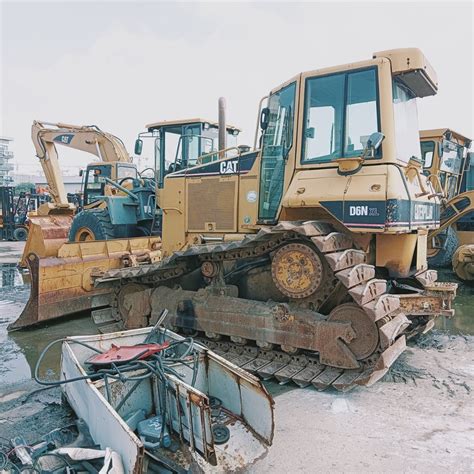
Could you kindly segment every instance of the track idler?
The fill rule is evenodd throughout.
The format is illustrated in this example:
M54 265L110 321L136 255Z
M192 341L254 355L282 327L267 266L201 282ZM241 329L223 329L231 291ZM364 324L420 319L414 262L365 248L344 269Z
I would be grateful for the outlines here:
M176 289L161 286L150 293L146 291L131 293L124 298L124 302L129 307L137 307L140 301L143 308L149 306L143 304L143 299L149 298L151 309L151 324L155 321L164 309L170 310L167 322L170 326L190 331L200 331L212 338L228 336L234 341L244 344L249 341L255 341L260 348L269 345L278 345L287 353L295 353L297 349L318 352L321 364L346 369L355 369L360 367L359 358L349 347L357 335L351 323L347 321L330 321L324 316L313 311L291 308L286 304L242 299L232 295L236 295L235 287L229 286L217 289L210 287L196 291L188 291L180 288ZM140 318L144 315L134 315Z

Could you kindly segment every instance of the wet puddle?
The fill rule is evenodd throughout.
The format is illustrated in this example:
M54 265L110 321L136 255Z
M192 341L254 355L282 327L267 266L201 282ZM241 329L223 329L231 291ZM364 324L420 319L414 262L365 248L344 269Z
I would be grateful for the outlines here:
M465 284L458 281L459 284L456 298L454 301L455 317L450 319L444 318L438 318L435 327L439 329L444 330L452 334L474 334L474 284ZM439 281L450 282L457 281L449 270L438 270L438 277Z
M19 316L29 296L29 285L28 274L20 272L14 264L0 264L0 385L18 382L32 377L35 365L39 355L46 345L54 340L68 336L98 333L88 314L39 327L35 329L7 333L7 326ZM448 331L454 334L474 334L474 287L460 284L457 297L455 301L456 317L450 320L440 318L437 323L437 328ZM40 376L56 378L59 367L60 355L60 343L49 352L42 365ZM268 383L268 387L273 394L281 394L292 388L288 386L280 386L273 381ZM440 281L453 281L452 273L443 270L440 274Z
M0 264L0 385L13 383L32 378L36 362L41 352L47 344L55 340L68 336L97 333L96 328L88 314L58 322L40 326L35 329L7 333L7 326L12 322L17 319L28 299L30 294L29 275L19 271L15 264ZM59 367L60 353L60 343L51 349L44 361L40 375L42 377L56 378Z

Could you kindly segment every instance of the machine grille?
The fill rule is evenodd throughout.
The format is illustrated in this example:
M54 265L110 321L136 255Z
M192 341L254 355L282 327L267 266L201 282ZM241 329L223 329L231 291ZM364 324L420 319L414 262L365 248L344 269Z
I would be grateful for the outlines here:
M200 182L188 182L188 214L188 231L235 231L236 225L235 194L236 181L222 181L218 178L216 179L207 179ZM211 230L208 226L209 223L216 225Z

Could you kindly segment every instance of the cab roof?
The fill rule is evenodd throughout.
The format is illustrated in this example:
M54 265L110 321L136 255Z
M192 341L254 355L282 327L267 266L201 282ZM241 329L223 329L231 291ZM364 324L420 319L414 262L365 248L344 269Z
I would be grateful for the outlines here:
M421 130L419 133L421 139L434 138L442 138L447 132L451 132L454 137L463 142L470 141L472 140L468 138L459 133L448 128L439 128L437 129Z
M218 123L214 121L208 120L201 118L193 118L189 119L183 119L163 121L152 123L145 126L148 130L160 128L165 126L178 125L185 125L195 123L209 123L213 128L218 128ZM227 131L231 132L235 130L241 132L241 129L229 124L226 124Z
M438 81L436 72L419 48L402 48L396 49L374 52L371 59L318 69L302 72L274 88L270 92L270 94L277 92L289 84L299 79L309 76L318 76L352 70L376 64L377 61L386 60L390 61L391 66L392 76L396 77L410 89L416 96L421 98L427 96L436 94L438 89Z

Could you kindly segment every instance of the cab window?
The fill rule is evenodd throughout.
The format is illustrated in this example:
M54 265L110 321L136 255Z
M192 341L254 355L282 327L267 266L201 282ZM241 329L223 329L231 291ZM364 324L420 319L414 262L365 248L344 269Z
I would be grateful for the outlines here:
M136 179L137 177L137 170L134 166L129 166L119 165L117 171L117 180L119 181L124 178L129 177Z
M425 168L429 168L432 166L435 146L435 143L432 141L425 141L421 142L421 156L424 169Z
M306 79L302 163L324 163L336 158L357 156L361 154L370 135L379 130L378 98L377 85L377 73L375 68ZM380 157L380 149L375 156Z
M95 167L88 167L87 172L85 179L84 200L84 204L89 204L101 198L105 193L106 178L110 178L110 166L100 166Z

